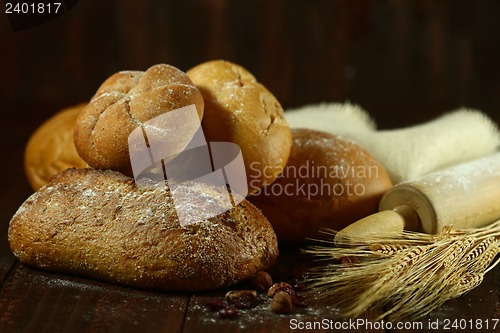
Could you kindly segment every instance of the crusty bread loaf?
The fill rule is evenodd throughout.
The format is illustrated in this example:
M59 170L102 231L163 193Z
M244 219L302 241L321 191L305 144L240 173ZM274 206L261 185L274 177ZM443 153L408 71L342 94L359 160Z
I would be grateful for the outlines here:
M128 137L133 130L147 121L165 113L186 106L195 104L200 120L202 119L204 104L203 98L200 92L185 73L172 66L164 64L158 64L145 71L124 71L114 74L101 85L87 106L80 114L75 124L74 137L75 145L80 156L92 167L102 169L110 169L120 171L128 175L132 175L128 146Z
M307 238L322 239L330 237L320 231L325 228L340 230L359 219L376 212L381 197L392 185L390 178L381 163L352 141L320 131L301 129L292 129L293 139L292 149L288 163L281 176L272 184L264 188L255 196L249 197L250 201L259 207L272 224L279 241L298 243L305 242Z
M51 177L64 170L71 167L82 168L89 166L81 159L76 150L73 139L73 128L77 117L80 112L87 105L82 103L62 110L44 122L31 136L25 149L24 162L25 173L30 184L35 191L47 183Z
M133 179L111 170L102 171L93 169L69 169L54 177L49 183L31 196L19 209L10 222L8 237L12 251L22 263L48 269L76 273L99 279L145 288L192 291L218 288L235 283L273 265L278 253L276 237L271 226L261 212L246 200L231 210L216 217L181 228L177 219L169 191L161 188L148 188L138 187ZM198 184L193 186L179 186L175 191L176 196L188 196L194 203L207 200L217 204L217 189Z
M202 124L207 141L223 141L237 143L241 149L246 169L249 192L253 193L263 186L270 184L275 180L282 168L286 165L291 147L291 132L284 116L283 110L279 102L268 89L258 82L254 76L244 68L228 61L216 60L203 63L189 70L187 74L202 93L205 103L205 109Z

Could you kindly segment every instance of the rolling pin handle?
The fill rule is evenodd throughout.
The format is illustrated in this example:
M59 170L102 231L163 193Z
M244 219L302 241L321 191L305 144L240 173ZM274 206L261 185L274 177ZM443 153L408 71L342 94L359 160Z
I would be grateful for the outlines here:
M420 223L418 216L414 209L409 206L403 205L395 207L393 210L387 210L376 213L357 221L341 230L335 235L334 242L337 247L343 247L379 237L387 237L391 234L400 232L404 230L417 230Z
M411 207L407 205L401 205L394 208L393 211L401 215L404 221L404 230L417 231L419 228L420 224L420 220L418 215L415 210Z

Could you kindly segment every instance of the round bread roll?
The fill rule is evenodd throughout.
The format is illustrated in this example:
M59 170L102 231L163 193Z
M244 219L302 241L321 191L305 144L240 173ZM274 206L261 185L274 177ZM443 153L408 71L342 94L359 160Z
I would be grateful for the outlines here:
M201 121L203 115L204 101L200 92L185 73L172 66L164 64L158 64L145 71L124 71L114 74L101 85L87 106L80 114L75 124L74 135L75 145L80 156L92 167L102 169L110 169L120 171L128 175L132 175L131 165L128 146L128 137L133 130L145 122L165 113L182 107L194 104Z
M8 235L11 249L22 263L47 269L73 273L117 283L144 288L191 291L214 289L233 284L249 277L260 270L269 269L275 262L278 252L276 236L270 224L258 209L245 200L230 210L215 217L181 227L174 206L172 196L188 198L194 203L204 202L216 206L221 193L228 193L203 184L180 185L172 192L160 187L138 187L133 178L111 170L81 169L69 169L54 177L49 183L25 201L11 220Z
M291 147L291 132L284 116L284 112L278 100L244 68L228 61L216 60L201 64L189 70L187 74L202 93L205 101L205 110L202 125L207 141L221 141L232 142L240 146L245 165L249 189L249 193L254 193L260 188L273 182L287 163Z
M25 173L31 186L35 191L47 183L50 178L56 174L68 168L74 167L81 168L89 166L81 159L76 150L73 139L73 127L77 117L86 104L80 104L62 110L44 122L31 136L25 149L24 162Z
M379 202L384 193L392 186L391 180L383 166L367 152L351 141L323 132L305 129L292 129L293 143L288 163L281 176L271 185L262 189L259 193L249 198L264 214L272 224L280 242L303 243L309 238L318 239L332 238L320 231L325 228L339 230L360 219L377 211Z

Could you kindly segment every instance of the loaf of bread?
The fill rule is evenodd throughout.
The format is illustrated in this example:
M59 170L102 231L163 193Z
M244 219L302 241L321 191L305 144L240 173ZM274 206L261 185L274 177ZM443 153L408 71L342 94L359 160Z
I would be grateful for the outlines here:
M203 63L189 70L187 74L202 93L205 103L204 115L202 125L207 141L219 141L232 142L240 146L246 169L249 193L253 193L260 188L273 182L287 163L291 147L291 132L284 116L284 112L279 102L268 89L258 82L251 73L239 65L226 61L217 60Z
M44 122L31 136L25 149L24 162L25 173L32 188L36 191L42 186L46 184L51 177L64 170L72 167L81 168L89 166L81 159L76 150L73 139L73 128L77 117L87 104L80 104L62 110Z
M47 269L80 274L90 277L143 288L192 291L213 289L233 284L273 265L278 254L276 237L270 224L260 211L246 200L229 211L212 218L191 224L184 228L179 225L173 204L172 195L190 198L193 203L202 201L217 205L218 189L201 184L181 185L172 192L160 187L138 187L132 178L111 170L79 169L69 169L54 177L49 183L25 201L11 220L8 235L9 242L12 250L22 263Z
M280 242L303 243L309 238L319 239L332 238L321 231L324 229L340 230L348 225L370 214L377 212L379 202L384 193L392 186L390 178L381 163L360 147L351 141L343 138L319 131L303 129L292 129L293 142L288 164L279 178L272 184L264 188L248 199L257 206L271 222Z
M204 101L200 92L185 73L172 66L164 64L158 64L145 71L124 71L114 74L101 85L87 106L80 114L76 121L74 132L75 145L80 156L92 167L100 169L110 169L120 171L128 175L132 175L131 163L129 155L128 138L130 134L134 129L148 121L167 112L190 105L195 105L200 121L203 116Z

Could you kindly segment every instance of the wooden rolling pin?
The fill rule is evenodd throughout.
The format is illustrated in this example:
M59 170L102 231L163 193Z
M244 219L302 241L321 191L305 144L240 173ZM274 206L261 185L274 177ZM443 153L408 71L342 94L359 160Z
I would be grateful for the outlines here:
M379 212L364 218L339 231L335 237L334 243L339 246L403 230L414 230L432 234L439 233L445 225L451 225L455 228L470 228L483 226L500 219L500 152L479 159L429 174L414 180L404 182L396 185L384 195L379 206Z

